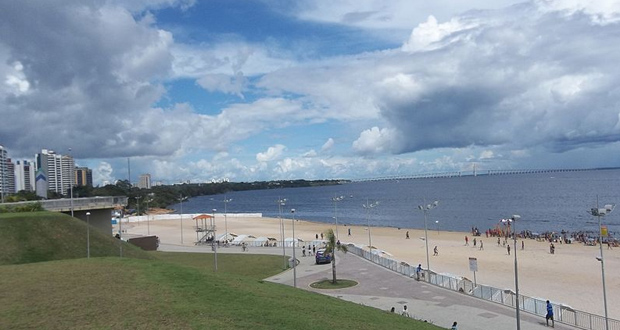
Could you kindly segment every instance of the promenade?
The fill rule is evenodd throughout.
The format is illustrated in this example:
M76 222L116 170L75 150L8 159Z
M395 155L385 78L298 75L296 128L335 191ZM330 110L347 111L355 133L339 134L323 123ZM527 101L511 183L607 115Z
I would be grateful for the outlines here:
M344 300L388 311L394 306L396 313L403 311L403 306L407 305L411 317L427 321L444 328L450 328L454 320L458 322L459 330L509 330L516 329L515 310L507 307L441 288L398 274L354 255L337 252L337 272L338 278L352 279L360 283L355 287L333 290L320 290L311 288L309 284L324 279L331 279L331 264L315 265L313 256L301 257L301 250L297 249L296 256L299 261L297 268L297 288L331 296ZM246 252L242 252L240 247L219 248L217 253L238 253L283 255L282 248L251 248ZM521 329L547 329L544 318L521 312ZM174 252L195 252L212 253L210 246L186 246L167 244L161 244L159 250ZM265 280L276 283L293 286L293 270L290 269ZM556 322L555 329L577 329ZM285 252L287 256L292 256L292 248L288 247Z

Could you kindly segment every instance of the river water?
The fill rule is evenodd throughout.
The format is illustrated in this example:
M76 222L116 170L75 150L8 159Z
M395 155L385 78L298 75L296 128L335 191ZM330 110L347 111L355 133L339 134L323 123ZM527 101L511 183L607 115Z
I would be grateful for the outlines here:
M279 217L279 199L287 199L286 204L282 208L282 216L290 219L295 208L295 218L319 222L334 223L337 216L338 224L366 225L367 221L372 226L424 229L424 214L417 206L439 201L438 206L427 213L427 227L433 230L468 231L475 226L482 231L496 226L501 219L517 214L521 216L519 230L538 232L566 230L570 232L583 231L598 232L598 219L590 214L589 210L596 205L598 195L599 204L620 204L620 168L582 171L527 174L464 176L460 177L357 182L340 185L305 188L289 188L234 192L228 194L195 197L183 203L183 212L188 213L211 213L214 208L218 213L226 211L230 213L260 213L268 217ZM602 218L602 222L613 236L620 236L620 209ZM362 206L368 202L380 202L377 206L368 211ZM341 201L333 202L334 197L342 197ZM173 205L169 207L179 210L179 205ZM228 203L223 203L224 199L233 199Z

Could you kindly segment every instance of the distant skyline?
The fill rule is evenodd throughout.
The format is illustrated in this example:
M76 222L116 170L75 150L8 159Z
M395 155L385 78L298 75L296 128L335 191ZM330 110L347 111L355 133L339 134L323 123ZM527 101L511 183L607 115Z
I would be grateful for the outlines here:
M620 71L616 58L620 50L620 1L603 0L467 1L346 1L110 0L25 0L0 2L0 142L14 159L31 159L43 148L74 156L77 165L92 168L94 185L128 179L128 157L134 183L142 173L150 173L153 181L161 183L306 179L353 179L440 172L471 171L475 163L477 170L551 168L603 168L620 166Z

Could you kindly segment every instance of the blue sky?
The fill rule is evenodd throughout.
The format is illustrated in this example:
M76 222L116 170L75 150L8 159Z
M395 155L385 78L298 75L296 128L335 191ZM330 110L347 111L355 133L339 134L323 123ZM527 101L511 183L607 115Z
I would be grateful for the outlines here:
M436 172L470 171L475 163L478 170L518 168L583 168L620 166L620 74L616 56L620 50L620 2L611 0L461 1L326 1L88 0L23 1L0 3L0 84L0 141L14 159L27 159L43 148L66 154L70 147L79 165L92 167L96 185L128 177L127 158L131 159L132 182L145 172L161 183L295 179L363 178Z

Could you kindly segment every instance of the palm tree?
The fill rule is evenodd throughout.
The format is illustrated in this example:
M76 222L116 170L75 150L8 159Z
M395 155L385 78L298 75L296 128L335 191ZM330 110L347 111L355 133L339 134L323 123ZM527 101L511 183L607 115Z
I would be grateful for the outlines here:
M332 258L331 262L332 264L332 272L333 276L332 283L336 284L337 279L336 274L335 251L337 250L345 253L348 252L348 248L337 240L333 230L329 229L325 232L327 240L326 253L331 254Z

